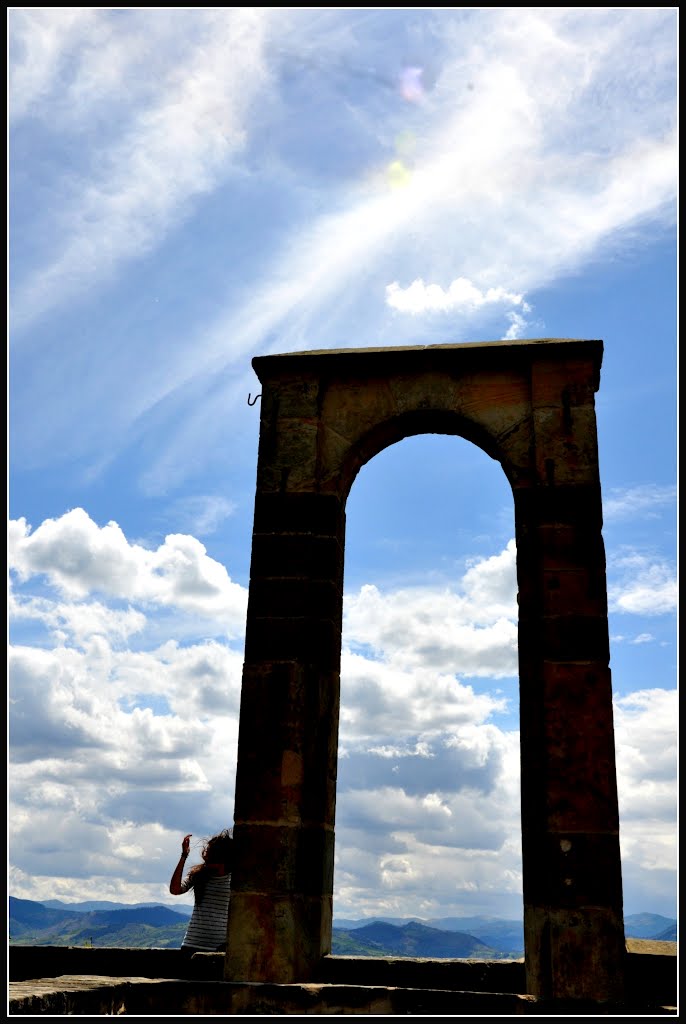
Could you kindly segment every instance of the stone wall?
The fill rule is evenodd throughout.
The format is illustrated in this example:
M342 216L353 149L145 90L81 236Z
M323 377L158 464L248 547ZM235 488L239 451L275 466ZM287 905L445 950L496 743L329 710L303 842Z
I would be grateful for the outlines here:
M223 954L196 954L189 958L178 950L152 949L11 946L9 950L10 991L8 1009L9 1015L150 1015L343 1014L504 1016L519 1015L675 1015L677 1003L677 966L676 943L658 943L632 939L627 941L627 994L624 1003L612 1005L586 1001L546 1000L524 994L526 981L523 961L422 960L406 958L324 957L314 982L307 985L242 984L223 982Z

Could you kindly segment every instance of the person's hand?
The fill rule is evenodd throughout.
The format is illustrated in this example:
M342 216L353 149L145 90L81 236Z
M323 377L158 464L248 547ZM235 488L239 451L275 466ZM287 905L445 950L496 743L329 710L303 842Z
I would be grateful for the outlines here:
M183 838L182 843L182 851L183 855L188 856L190 847L190 839L193 834L188 834Z

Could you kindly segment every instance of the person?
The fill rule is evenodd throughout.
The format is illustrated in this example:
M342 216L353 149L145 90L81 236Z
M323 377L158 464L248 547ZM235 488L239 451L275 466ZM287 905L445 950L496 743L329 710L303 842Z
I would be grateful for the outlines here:
M227 829L213 836L206 841L201 854L203 863L195 865L183 879L186 861L189 855L191 834L186 835L182 841L182 852L169 884L169 890L172 895L181 895L193 888L194 906L181 948L190 952L199 951L212 952L225 950L226 946L231 875L233 838L231 829Z

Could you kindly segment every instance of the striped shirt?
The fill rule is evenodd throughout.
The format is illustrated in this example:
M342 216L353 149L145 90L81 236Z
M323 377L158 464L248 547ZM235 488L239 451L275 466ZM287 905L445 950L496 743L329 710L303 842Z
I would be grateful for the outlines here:
M198 900L198 893L194 892L195 902L191 917L182 944L182 948L191 948L203 951L216 951L226 947L231 874L209 876L205 885L200 902ZM194 880L192 876L181 883L182 892L186 892L193 887Z

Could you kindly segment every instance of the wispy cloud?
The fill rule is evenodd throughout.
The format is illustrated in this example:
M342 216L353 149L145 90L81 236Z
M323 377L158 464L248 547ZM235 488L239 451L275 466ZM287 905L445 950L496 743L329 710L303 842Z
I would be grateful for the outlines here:
M326 126L310 119L314 82L328 88L326 52L332 48L336 81L349 65L364 66L365 25L341 25L334 14L308 21L298 13L240 8L184 13L184 20L154 12L109 12L56 29L59 19L43 11L18 22L19 47L32 45L44 18L50 57L39 81L31 82L30 48L17 68L16 100L21 111L68 84L84 96L95 66L114 69L97 80L98 110L83 113L85 130L75 141L71 176L35 193L47 199L33 211L33 269L18 265L12 274L12 343L39 345L40 334L20 330L63 303L80 302L122 273L200 210L201 198L255 178L254 145L258 138L275 183L284 224L276 232L256 198L250 236L237 242L250 253L261 244L270 255L255 263L248 289L238 283L232 266L216 270L210 296L189 295L191 328L164 328L164 340L142 345L135 331L98 351L109 385L95 392L71 387L86 354L73 347L64 355L79 366L59 365L69 396L54 400L53 358L32 361L31 401L26 397L26 429L19 432L39 458L58 438L61 453L89 443L71 424L96 418L99 464L148 428L146 417L159 410L168 428L144 477L144 487L161 490L196 466L231 403L214 383L220 371L247 382L246 353L349 345L351 331L375 344L431 341L437 325L398 315L398 308L460 310L465 322L450 325L456 341L498 318L497 336L520 337L528 327L524 297L574 270L623 229L652 219L675 221L676 146L669 18L659 14L583 13L497 9L488 14L490 33L469 17L449 17L441 33L430 87L421 104L409 104L394 90L384 89L371 118L359 77L331 116L348 118L338 144L349 158L347 176L325 176ZM148 17L151 46L160 43L146 90L121 107L123 40L141 32ZM307 70L310 90L284 86L283 55L291 26L297 26L298 50L314 57ZM391 189L385 170L400 137L414 137L405 187ZM42 437L29 412L39 391L51 405L51 436ZM627 52L634 54L633 92L616 87L627 69ZM191 389L207 398L179 417L178 410ZM99 66L87 38L95 25L103 47ZM299 125L302 145L294 147L281 125ZM15 416L24 415L21 383L15 391Z
M676 515L676 505L677 491L675 486L660 486L648 484L623 489L613 488L603 497L603 515L605 519L614 521L629 518L657 518L667 509L672 509Z
M10 15L9 56L9 119L15 121L30 113L40 115L41 106L61 85L64 65L70 54L90 45L93 35L98 36L99 16L96 9L80 8L59 8L21 9L13 8Z
M650 557L636 551L625 551L612 556L608 561L608 604L611 612L650 616L672 614L677 610L678 588L674 566L664 559Z
M64 202L57 216L65 242L50 261L17 288L12 317L15 330L25 327L50 309L111 278L123 263L135 259L160 242L173 225L192 214L192 199L211 190L219 180L231 155L245 144L247 115L256 92L265 79L262 58L264 13L257 9L240 8L216 13L206 24L206 39L192 51L185 64L176 68L154 100L135 112L120 134L115 134L105 143L89 176L73 181L74 198ZM35 85L21 93L41 91Z
M175 500L169 510L169 518L178 521L181 527L194 535L203 536L215 533L222 523L236 511L236 503L218 495L197 495Z

